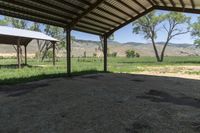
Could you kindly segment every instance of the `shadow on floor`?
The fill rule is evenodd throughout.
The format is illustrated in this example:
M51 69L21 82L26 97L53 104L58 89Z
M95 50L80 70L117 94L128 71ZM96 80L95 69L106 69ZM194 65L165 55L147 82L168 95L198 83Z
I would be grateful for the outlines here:
M25 83L29 82L42 80L44 79L61 78L59 77L67 78L71 78L69 77L71 76L67 75L67 71L66 73L50 74L43 74L35 76L28 77L16 78L12 78L8 79L0 80L0 85L13 85L21 83ZM73 76L78 76L88 74L104 73L102 72L104 71L90 70L86 70L88 71L84 71L74 72L70 75Z
M141 96L137 96L137 98L150 100L151 102L155 102L159 103L163 102L164 103L169 103L177 105L189 106L197 108L200 108L200 99L198 99L191 97L186 97L188 96L183 97L179 97L173 96L166 92L162 91L155 90L151 90L148 92L144 94L146 95Z
M32 92L32 91L41 87L45 87L49 85L45 83L37 83L35 84L31 84L15 85L14 87L6 86L1 86L0 89L0 94L4 94L8 96L15 97L19 96Z
M6 65L0 65L0 69L17 69L18 67L18 65L14 64L8 64ZM31 68L39 68L41 66L35 66L22 64L21 66L22 68L26 67Z

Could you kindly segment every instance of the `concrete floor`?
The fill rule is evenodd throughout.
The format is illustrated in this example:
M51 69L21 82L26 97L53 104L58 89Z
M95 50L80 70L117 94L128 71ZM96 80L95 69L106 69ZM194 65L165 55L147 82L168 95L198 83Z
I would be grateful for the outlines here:
M40 81L12 86L0 86L0 133L157 133L191 133L200 132L200 81L198 80L175 78L139 75L123 74L95 74L91 75L88 75L70 78L49 79Z

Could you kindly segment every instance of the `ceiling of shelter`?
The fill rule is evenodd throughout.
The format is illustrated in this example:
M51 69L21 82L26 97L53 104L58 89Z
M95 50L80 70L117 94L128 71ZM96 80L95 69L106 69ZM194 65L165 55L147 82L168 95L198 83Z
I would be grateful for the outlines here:
M99 35L110 34L129 23L133 21L151 11L155 9L190 12L193 13L200 13L200 0L47 0L0 0L0 14L15 17L29 20L44 23L58 26L66 28L71 28L71 29L85 32Z

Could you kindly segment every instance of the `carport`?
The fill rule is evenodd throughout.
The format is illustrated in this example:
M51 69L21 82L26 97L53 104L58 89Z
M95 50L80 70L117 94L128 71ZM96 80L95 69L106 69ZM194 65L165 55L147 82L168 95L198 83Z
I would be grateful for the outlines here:
M20 29L10 27L0 26L0 44L15 45L18 47L16 49L17 53L17 57L18 67L21 68L21 57L20 50L22 45L24 48L25 61L25 65L27 65L27 47L29 43L33 40L40 40L47 41L52 44L53 52L53 65L55 65L55 45L58 41L58 40L44 34L44 33L32 31Z
M0 0L0 14L19 18L34 21L57 26L62 27L66 29L67 37L67 48L66 46L67 54L67 71L70 76L71 70L71 34L71 30L75 30L93 34L103 37L104 41L104 71L107 71L107 38L117 30L155 9L163 10L184 12L193 13L200 13L200 0L61 0L38 0Z

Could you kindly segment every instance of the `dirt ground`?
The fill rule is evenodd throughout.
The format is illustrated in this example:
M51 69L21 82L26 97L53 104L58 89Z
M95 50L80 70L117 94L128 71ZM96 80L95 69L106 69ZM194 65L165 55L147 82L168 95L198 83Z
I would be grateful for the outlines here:
M66 78L52 79L23 84L12 86L0 86L0 133L200 133L200 80L177 78L153 76L129 74L94 74L92 75L88 75L70 78Z

